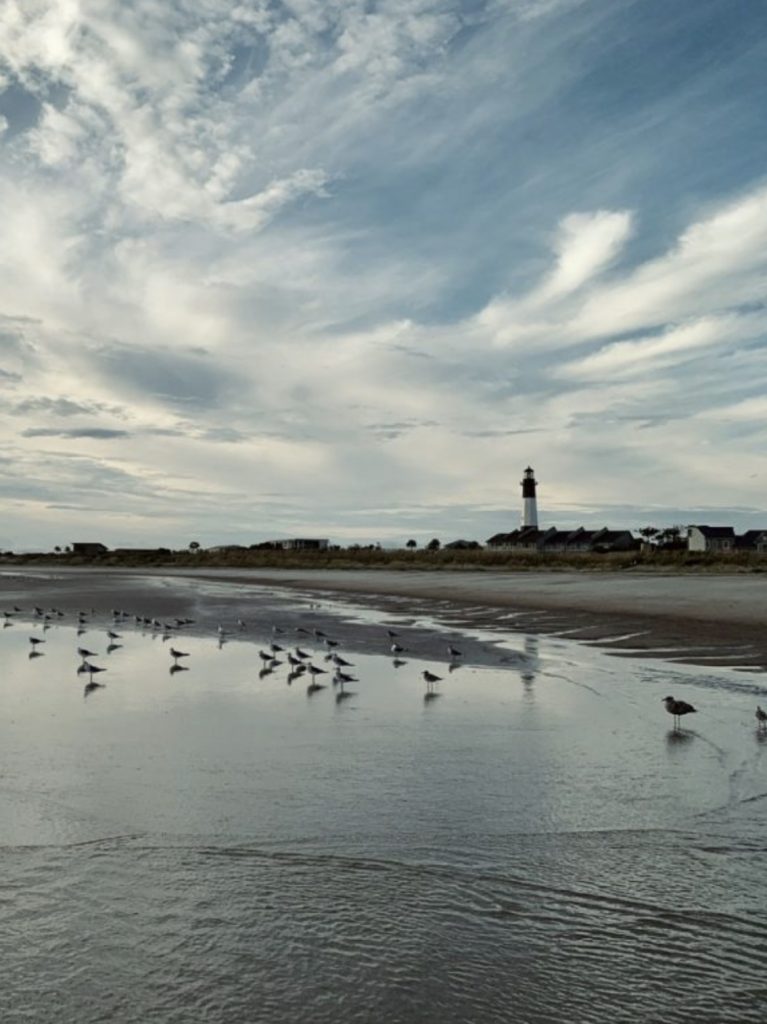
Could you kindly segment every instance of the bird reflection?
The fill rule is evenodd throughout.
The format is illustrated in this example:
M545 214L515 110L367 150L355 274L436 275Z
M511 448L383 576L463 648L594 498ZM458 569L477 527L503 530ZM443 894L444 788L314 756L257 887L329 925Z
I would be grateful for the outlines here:
M169 668L169 674L173 675L179 672L189 671L189 667L185 665L174 663Z
M395 658L392 661L392 666L397 669L407 664L407 662L405 659Z
M44 652L40 651L36 649L32 649L29 653L28 657L30 660L33 659L44 656Z
M110 643L106 649L106 654L110 654L117 650L122 648L123 645L114 643Z
M326 688L325 684L321 684L316 682L311 682L307 687L307 696L312 696L317 693L317 692Z
M83 695L84 699L86 699L96 690L105 688L105 684L101 684L92 680L85 684Z
M691 742L695 735L692 731L677 729L668 730L666 737L666 743L669 748L677 746L682 746Z

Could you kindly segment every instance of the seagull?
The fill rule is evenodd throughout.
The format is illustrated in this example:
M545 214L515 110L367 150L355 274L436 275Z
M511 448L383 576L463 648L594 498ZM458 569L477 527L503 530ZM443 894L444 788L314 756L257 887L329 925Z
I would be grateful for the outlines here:
M447 649L449 656L452 659L459 658L463 656L461 651L457 649L450 644L448 644Z
M696 709L690 704L681 700L677 700L672 696L667 696L662 700L668 713L672 714L674 718L674 730L680 728L679 721L681 716L691 713L696 713Z
M332 681L334 685L340 685L342 689L345 683L358 681L355 677L347 673L345 673L340 670L336 670Z
M427 670L423 670L422 676L426 683L427 687L424 697L424 701L429 701L439 696L439 695L434 689L434 684L441 681L441 677Z
M767 713L758 705L755 713L755 717L757 721L759 730L764 731L767 727Z
M106 671L105 668L94 665L90 662L84 661L78 669L78 673L88 673L92 677L94 674Z

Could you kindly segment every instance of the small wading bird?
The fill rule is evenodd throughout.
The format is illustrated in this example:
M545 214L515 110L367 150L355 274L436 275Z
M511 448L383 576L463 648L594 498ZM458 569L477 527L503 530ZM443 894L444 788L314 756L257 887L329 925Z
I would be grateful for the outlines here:
M681 700L677 700L671 696L667 696L662 700L668 713L672 715L674 719L674 730L680 729L680 720L681 716L691 713L696 713L696 709L690 704Z
M760 732L767 730L767 713L761 707L757 705L755 716L757 723L757 727Z
M427 701L437 698L438 694L434 689L434 685L441 681L441 677L425 669L422 673L423 678L426 683L427 688L424 696L424 700Z
M450 644L448 644L447 649L449 656L451 660L462 657L462 652Z
M181 658L185 658L189 656L189 653L177 650L175 648L171 647L169 651L170 656L176 661Z

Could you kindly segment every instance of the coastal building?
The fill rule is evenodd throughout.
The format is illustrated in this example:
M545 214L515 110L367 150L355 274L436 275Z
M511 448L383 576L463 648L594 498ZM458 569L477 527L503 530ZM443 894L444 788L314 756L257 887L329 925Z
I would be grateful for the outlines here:
M106 545L98 542L74 542L71 546L73 554L91 557L107 553L109 549Z
M751 529L742 534L738 535L732 527L714 527L703 525L690 525L687 530L687 550L693 552L728 553L737 551L767 554L767 529Z
M687 545L688 551L705 552L715 552L720 553L733 551L736 545L735 530L731 527L715 527L703 525L690 525L687 532Z
M329 548L329 539L303 538L291 538L293 539L276 540L269 543L275 547L284 550L319 551L324 551Z
M507 533L499 533L488 539L487 546L492 549L526 553L552 554L557 553L605 553L637 550L641 543L627 530L611 530L606 527L598 530L588 530L582 527L572 530L560 530L552 527L546 530L534 528L523 528Z
M736 536L736 549L740 550L751 551L762 554L767 554L767 530L754 529L745 532L743 535Z

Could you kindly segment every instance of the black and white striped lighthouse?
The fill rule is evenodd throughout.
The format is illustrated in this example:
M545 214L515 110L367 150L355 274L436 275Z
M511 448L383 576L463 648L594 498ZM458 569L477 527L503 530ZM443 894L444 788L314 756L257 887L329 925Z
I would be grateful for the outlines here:
M536 493L536 482L533 469L529 466L525 469L523 479L521 483L522 487L523 508L522 511L522 527L529 527L538 528L538 523Z

